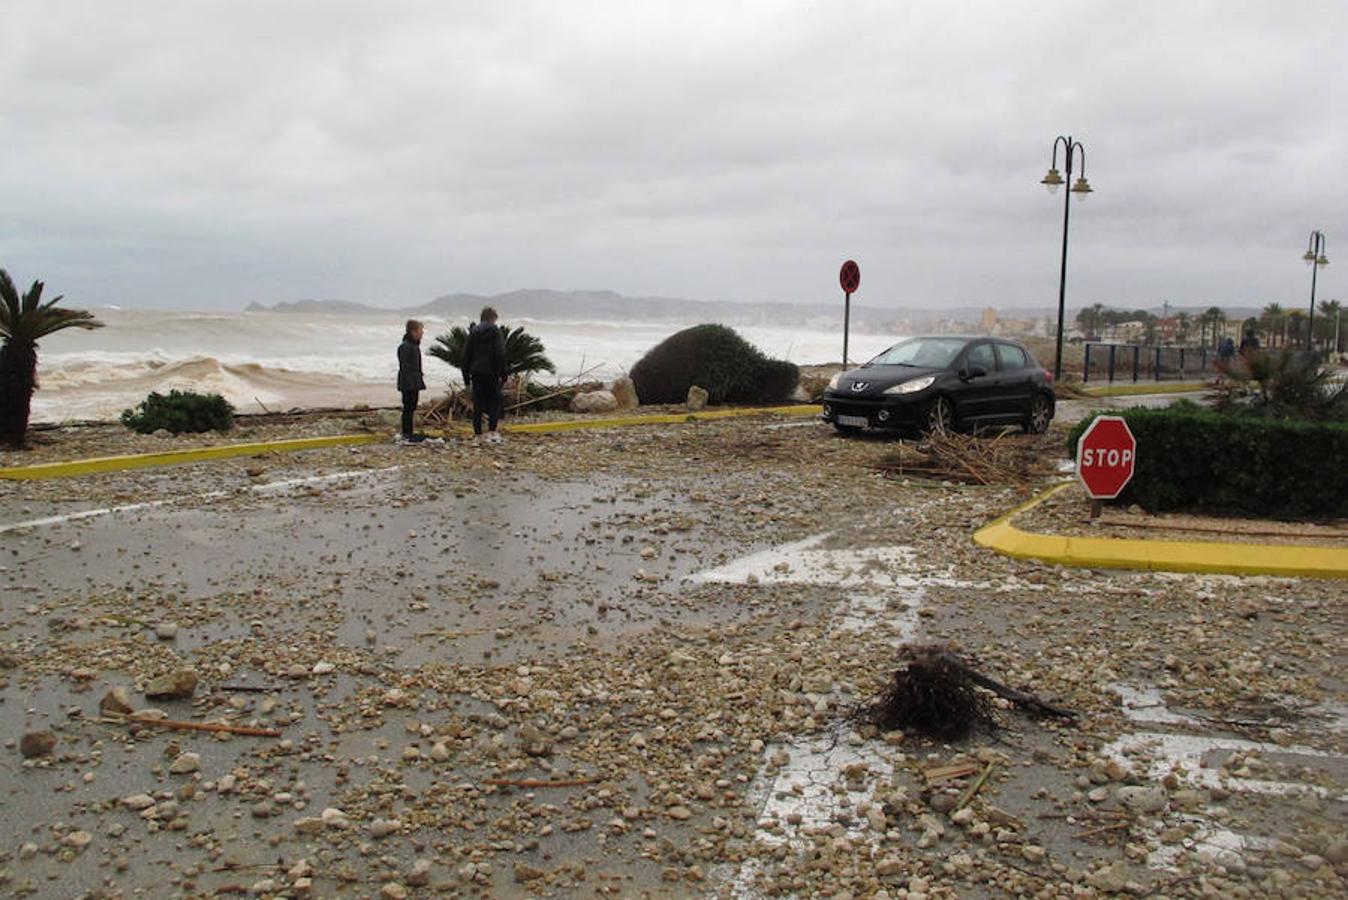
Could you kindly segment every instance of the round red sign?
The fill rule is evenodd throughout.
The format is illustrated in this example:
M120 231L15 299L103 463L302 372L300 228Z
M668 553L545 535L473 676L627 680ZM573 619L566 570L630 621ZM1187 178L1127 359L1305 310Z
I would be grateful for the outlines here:
M854 260L847 260L842 266L840 273L840 283L842 288L846 294L852 294L858 289L860 281L860 271L859 266Z
M1133 475L1136 458L1136 440L1124 419L1117 416L1100 416L1095 419L1078 440L1076 472L1091 499L1112 499L1118 497Z

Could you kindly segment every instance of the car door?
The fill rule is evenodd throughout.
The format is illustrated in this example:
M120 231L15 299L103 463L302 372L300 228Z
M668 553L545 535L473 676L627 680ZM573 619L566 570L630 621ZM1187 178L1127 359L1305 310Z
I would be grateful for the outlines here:
M1029 414L1035 388L1034 371L1024 350L1015 344L997 341L995 348L999 363L1000 381L997 409L998 416L1010 420L1017 420Z
M964 357L958 364L960 383L955 395L956 408L961 419L977 423L985 422L989 417L995 417L999 385L999 375L997 359L992 344L986 340L971 344L964 352ZM983 370L983 374L975 375L971 373L979 369Z

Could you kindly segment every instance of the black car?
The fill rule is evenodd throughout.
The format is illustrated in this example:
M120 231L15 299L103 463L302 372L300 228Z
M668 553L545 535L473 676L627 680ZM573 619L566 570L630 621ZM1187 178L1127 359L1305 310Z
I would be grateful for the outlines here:
M1046 431L1056 408L1051 376L1022 344L1006 339L934 336L911 338L893 346L860 367L835 375L823 396L824 419L844 433L870 428L930 431L1000 425L1020 425L1033 434Z

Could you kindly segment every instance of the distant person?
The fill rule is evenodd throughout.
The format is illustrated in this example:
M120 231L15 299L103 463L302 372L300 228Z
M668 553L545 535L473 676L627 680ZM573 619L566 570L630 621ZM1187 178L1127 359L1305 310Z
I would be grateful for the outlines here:
M404 338L397 351L399 367L396 385L401 394L402 404L401 429L399 443L419 443L425 440L424 435L414 433L414 418L420 391L425 390L420 345L424 332L422 322L411 318L406 322Z
M1239 352L1242 357L1247 357L1261 349L1260 342L1253 328L1246 328L1241 342L1239 346Z
M498 314L494 308L488 306L482 310L479 322L472 326L468 334L463 363L464 384L471 388L474 406L473 421L474 434L481 441L494 444L502 443L498 428L503 400L502 389L508 375L504 335L497 324ZM487 434L483 433L483 416L488 420Z

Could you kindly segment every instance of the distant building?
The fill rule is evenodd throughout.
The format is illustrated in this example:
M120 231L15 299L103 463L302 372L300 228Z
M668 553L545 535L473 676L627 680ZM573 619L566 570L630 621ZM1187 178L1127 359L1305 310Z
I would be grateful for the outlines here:
M991 334L996 331L998 323L998 315L995 308L988 307L983 310L980 321L980 326L983 333Z

